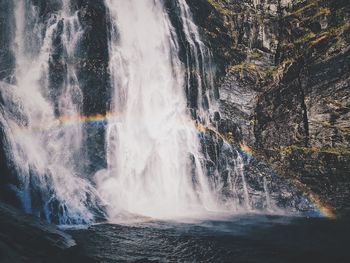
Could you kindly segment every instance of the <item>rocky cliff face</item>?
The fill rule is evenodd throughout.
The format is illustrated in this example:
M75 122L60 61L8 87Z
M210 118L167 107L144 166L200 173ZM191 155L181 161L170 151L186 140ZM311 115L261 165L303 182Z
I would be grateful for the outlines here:
M340 210L345 207L350 199L350 128L350 73L350 5L348 1L336 0L327 1L323 0L285 1L275 0L255 1L203 0L197 1L189 0L197 22L201 27L213 51L217 67L221 118L219 122L219 132L231 138L234 143L247 145L253 149L256 155L274 167L279 173L292 179L326 203Z

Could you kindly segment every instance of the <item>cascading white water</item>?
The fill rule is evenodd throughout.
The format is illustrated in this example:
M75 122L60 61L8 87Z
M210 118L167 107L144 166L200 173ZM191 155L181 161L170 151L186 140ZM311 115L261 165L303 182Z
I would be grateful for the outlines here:
M281 180L271 184L273 175L270 171L255 171L246 174L246 164L252 160L233 147L216 131L217 107L215 101L210 52L201 39L189 8L185 0L172 1L174 9L165 9L163 0L105 0L110 19L109 68L112 87L111 110L106 116L81 116L85 96L90 90L81 91L78 75L83 75L76 65L81 40L85 32L79 20L84 18L85 10L75 11L76 3L72 0L58 0L54 5L58 10L40 16L39 8L29 0L17 0L15 6L16 29L13 38L13 49L16 65L11 84L0 82L0 133L7 135L1 142L8 161L8 178L4 180L20 198L25 210L60 224L88 223L105 216L105 206L112 221L123 215L139 215L165 219L211 216L213 212L242 212L262 210L269 212L278 211L278 207L310 207L302 196L295 199L295 194L300 195ZM101 157L95 167L101 167L106 157L108 166L95 174L96 185L90 182L86 170L86 149L99 141L88 140L97 133L89 134L89 129L79 121L95 117L104 119L100 130L103 137L106 127L106 156ZM96 103L108 98L102 96L96 98ZM90 112L89 106L87 102L84 106L85 112ZM75 124L66 127L66 122ZM92 59L88 53L86 60Z
M193 22L192 14L185 0L179 0L175 3L179 11L182 30L188 44L184 61L179 59L180 49L179 40L161 0L151 2L146 0L122 1L106 0L111 22L110 57L110 68L113 90L112 106L106 141L108 168L95 174L98 190L108 205L110 218L114 219L122 214L128 213L159 218L200 217L205 216L214 211L246 211L252 209L249 198L248 188L245 178L243 160L238 151L227 145L237 158L232 156L234 164L230 169L230 177L226 180L231 182L228 188L217 168L212 175L206 170L206 161L210 157L203 153L200 143L198 127L190 116L185 90L193 89L192 85L197 85L196 120L207 126L211 125L210 116L216 109L213 92L213 75L210 64L211 60L210 52L201 40L197 26ZM242 197L237 196L236 187L243 188ZM239 177L240 185L236 185L236 177Z
M211 52L205 45L201 39L198 28L193 20L192 14L185 0L178 0L178 4L181 16L182 28L190 48L186 50L187 76L193 75L195 77L198 90L197 111L197 118L201 120L205 125L210 125L209 115L217 110L217 106L215 102L213 89L214 85L211 57ZM191 86L190 77L187 77L187 85L189 87Z
M161 1L135 0L128 1L118 0L106 0L112 24L110 47L110 69L114 88L113 109L115 119L108 124L108 169L97 174L96 179L98 181L99 191L110 206L111 218L122 212L126 212L160 218L169 218L192 215L217 208L216 198L205 175L200 162L199 141L195 127L188 113L184 91L184 74L185 68L178 58L179 53L176 35Z
M62 123L62 119L69 118L74 119L79 118L79 111L82 101L82 97L74 66L70 61L74 58L75 52L82 32L76 12L71 12L69 0L62 0L62 9L56 14L52 14L46 23L41 21L37 9L29 0L17 0L15 4L15 13L16 27L13 51L16 61L15 76L15 85L1 85L1 92L4 104L1 120L7 134L8 150L9 159L13 160L20 182L17 193L21 196L24 208L28 212L38 213L49 221L53 220L60 224L90 222L95 218L89 208L97 204L96 193L92 186L85 180L81 178L78 158L81 149L82 133L80 125L70 126L68 130ZM67 67L62 85L56 97L52 100L52 92L58 92L50 88L49 74L50 74L49 62L52 58L53 42L54 36L58 34L62 27L61 39L63 52L62 63ZM36 204L40 201L44 204Z

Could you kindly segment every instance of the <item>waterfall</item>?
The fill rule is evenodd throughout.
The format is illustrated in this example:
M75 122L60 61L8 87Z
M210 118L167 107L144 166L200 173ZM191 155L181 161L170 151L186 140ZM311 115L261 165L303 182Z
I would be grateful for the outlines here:
M74 120L79 118L82 96L73 61L82 33L76 11L71 11L69 0L62 0L61 9L54 13L45 21L40 17L38 8L28 0L18 0L15 4L15 17L16 27L13 45L13 51L16 62L12 85L1 83L1 93L4 106L1 112L1 123L6 133L7 151L8 159L12 162L19 181L16 186L16 192L21 201L25 211L33 213L50 221L62 224L92 222L94 218L91 208L98 209L98 201L97 194L89 182L84 179L78 159L81 153L82 137L82 127L78 124L67 127L62 122L66 119ZM61 73L55 72L55 67L61 67ZM57 52L57 48L61 49L59 58ZM54 41L59 42L56 47ZM61 76L54 78L55 74Z
M239 152L221 139L201 131L201 127L215 129L212 118L216 110L210 52L203 42L186 1L180 0L171 3L179 22L178 29L174 27L163 1L133 0L128 1L116 0L106 0L111 25L109 47L110 60L109 67L112 83L113 93L106 140L108 168L98 172L95 177L99 192L108 206L108 215L113 219L128 214L147 216L157 218L200 217L207 216L213 212L226 212L253 211L256 207L250 196L244 169L244 161ZM213 163L206 149L208 143L215 146L224 143L227 150L223 153L215 152L217 161L212 169L208 169ZM229 172L228 178L224 179L222 173L226 168ZM266 198L264 191L258 191L256 195ZM225 169L221 168L220 162L226 162ZM179 34L184 36L180 43ZM181 59L180 54L186 54Z
M109 76L111 91L107 91L109 85L99 89L83 79L87 71L85 62L94 59L89 48L88 27L96 27L95 21L85 22L83 18L88 12L75 0L57 0L52 3L28 0L17 0L14 5L15 30L10 37L14 63L13 74L0 81L0 134L1 158L6 155L6 174L0 178L0 187L15 194L23 210L58 224L74 224L91 223L107 217L114 221L122 216L143 216L161 219L170 219L182 217L206 217L218 212L227 213L262 211L274 212L277 207L310 208L310 202L281 179L276 179L271 171L228 142L217 130L219 116L211 53L200 36L200 30L196 25L190 9L185 0L168 1L164 0L105 0L109 21L101 25L110 30L108 39L101 38L101 42L108 41L109 61L108 72L101 68L102 73ZM52 9L42 14L41 4ZM93 83L101 80L95 76ZM108 60L102 55L99 60ZM104 105L109 108L107 113Z
M215 207L215 199L200 162L199 142L195 126L188 113L185 94L185 69L178 57L178 40L161 1L136 0L132 1L105 1L109 10L112 27L110 45L110 69L114 94L111 112L113 117L109 123L107 140L108 150L108 170L97 175L99 191L110 206L111 217L124 212L160 218L171 218L175 216L199 213L206 209Z
M194 22L192 14L185 0L179 0L177 5L180 15L182 30L187 43L185 64L186 66L186 78L187 82L186 84L188 92L187 97L194 95L196 99L192 102L188 103L191 109L196 111L195 116L198 120L207 125L210 125L210 117L214 112L218 110L217 107L214 93L214 73L211 67L213 64L211 60L212 55L211 52L202 41L198 28ZM194 89L194 92L190 91Z

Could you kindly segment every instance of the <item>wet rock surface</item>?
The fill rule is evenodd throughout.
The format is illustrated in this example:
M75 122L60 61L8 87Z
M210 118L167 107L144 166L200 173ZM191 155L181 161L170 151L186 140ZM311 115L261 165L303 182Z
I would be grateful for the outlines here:
M227 1L211 0L189 1L195 17L213 51L217 68L220 98L219 103L221 118L218 128L220 133L225 134L232 138L235 144L246 144L253 148L256 156L270 164L280 174L297 181L339 211L346 207L350 199L350 170L348 164L350 160L350 153L349 149L350 97L349 79L350 5L348 1L327 1L321 0L287 1Z
M13 9L13 3L10 1L0 0L0 62L1 60L0 69L0 79L10 81L12 72L14 65L14 58L9 45L7 44L11 41L10 38L12 31L13 33L14 28L13 24L14 20L13 16L9 15L9 10Z

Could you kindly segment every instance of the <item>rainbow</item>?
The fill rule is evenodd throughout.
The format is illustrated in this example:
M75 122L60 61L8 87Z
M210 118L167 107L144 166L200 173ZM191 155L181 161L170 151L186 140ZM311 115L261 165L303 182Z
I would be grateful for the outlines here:
M70 126L80 124L100 125L104 125L108 123L109 122L114 122L118 121L119 114L116 114L108 113L106 114L97 114L88 116L80 115L70 117L64 116L58 118L56 122L56 124L58 120L58 126Z
M336 219L336 215L332 207L321 200L321 198L314 193L310 190L309 190L299 182L291 181L292 184L303 192L312 204L313 204L320 214L320 215L330 219ZM225 136L220 133L217 131L208 127L198 123L195 123L195 126L198 132L210 132L214 134L218 137L225 141L226 143L231 144L225 137ZM239 143L239 150L243 153L250 158L254 158L254 152L252 148L251 148L247 145L243 143Z
M321 198L314 193L299 182L296 182L292 180L289 180L292 184L294 186L301 190L312 203L322 216L323 216L330 219L335 219L336 217L335 212L334 214L333 208L321 200ZM241 143L239 149L244 153L251 158L254 158L253 153L254 155L254 152L248 145Z
M301 190L306 196L310 202L312 202L315 207L319 212L321 215L327 218L332 219L336 219L336 216L334 212L332 207L327 204L323 201L322 201L320 197L307 188L299 182L294 182L296 181L289 180L292 184L294 186ZM253 150L247 145L242 143L241 145L240 143L240 150L244 153L251 158L255 158L253 156Z
M120 118L120 114L112 113L108 113L104 114L98 114L87 116L82 115L70 116L62 116L55 119L42 125L32 126L31 128L23 127L19 128L15 134L26 132L41 132L45 130L49 130L76 125L86 124L96 126L105 125L112 122L121 122ZM304 192L304 193L308 198L314 205L322 216L332 219L337 218L331 206L328 205L323 202L320 197L308 190L301 184L298 182L292 182L293 185ZM191 125L197 132L202 133L209 133L213 134L227 143L231 144L224 135L212 128L204 125L196 121L191 121ZM239 146L240 151L249 157L253 159L254 151L247 145L242 142Z
M44 122L36 124L32 124L30 127L26 126L18 126L13 129L13 133L17 136L21 135L24 133L37 133L45 131L48 131L60 128L70 127L72 126L86 124L94 126L106 125L109 122L118 122L118 114L112 114L108 113L106 114L98 114L87 116L82 115L66 116L61 116L57 118Z
M336 215L333 208L327 204L324 203L319 197L312 193L309 193L308 196L309 198L317 208L322 215L330 219L336 219Z

